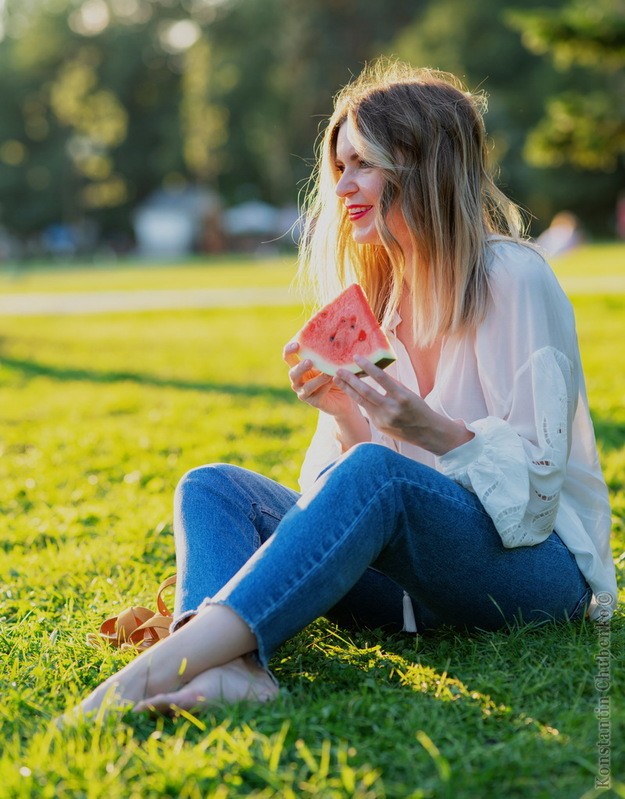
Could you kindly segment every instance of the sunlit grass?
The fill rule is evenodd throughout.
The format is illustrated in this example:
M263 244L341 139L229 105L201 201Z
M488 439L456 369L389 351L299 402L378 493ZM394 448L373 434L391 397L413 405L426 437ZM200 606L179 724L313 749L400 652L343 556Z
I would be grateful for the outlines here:
M557 274L562 278L573 277L587 277L600 276L625 277L625 243L612 242L608 243L583 245L570 252L553 259L552 263Z
M282 345L303 322L299 307L270 309L189 311L0 320L0 485L0 666L2 677L0 712L0 797L163 797L342 797L414 799L418 797L586 799L593 796L597 769L597 634L592 624L469 635L445 631L429 637L350 636L320 620L281 648L272 665L285 690L275 704L259 708L241 706L168 721L114 716L95 726L55 731L48 721L129 659L125 653L87 648L85 637L103 618L130 604L154 605L154 587L175 568L171 529L173 488L185 470L208 461L239 463L295 487L301 456L314 427L314 415L292 396L280 356ZM622 579L625 538L625 372L620 366L625 330L625 296L574 296L591 406L614 509L614 552ZM623 776L625 725L621 688L625 683L623 614L612 623L611 759L614 783ZM142 271L152 281L170 269ZM239 275L252 273L258 267L241 265ZM611 795L625 796L618 784Z
M45 292L78 292L82 291L205 288L270 287L287 287L295 274L295 256L284 256L268 259L252 259L248 256L229 255L198 258L173 264L132 259L96 264L66 264L30 266L26 264L3 265L0 269L0 291L4 293Z
M0 292L7 293L40 292L77 292L82 291L203 288L270 287L289 287L295 273L295 254L269 258L252 259L248 256L234 255L196 257L175 263L129 259L91 264L79 262L31 265L26 263L0 265ZM554 269L562 281L586 279L625 278L625 243L606 243L594 245L585 245L552 261Z

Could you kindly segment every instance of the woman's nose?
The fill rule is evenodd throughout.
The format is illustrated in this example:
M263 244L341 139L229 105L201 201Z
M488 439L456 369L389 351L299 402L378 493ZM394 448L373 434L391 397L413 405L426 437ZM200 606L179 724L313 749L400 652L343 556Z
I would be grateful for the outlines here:
M348 173L343 172L335 187L335 191L338 197L346 197L355 192L357 188Z

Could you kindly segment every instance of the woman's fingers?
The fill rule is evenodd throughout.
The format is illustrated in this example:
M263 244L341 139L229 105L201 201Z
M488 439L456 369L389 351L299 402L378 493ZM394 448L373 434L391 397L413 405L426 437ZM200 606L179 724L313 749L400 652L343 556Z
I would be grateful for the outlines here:
M283 358L288 365L292 367L289 371L292 386L296 392L302 384L311 380L312 378L322 374L319 370L315 369L311 360L306 358L302 359L298 356L299 344L296 342L289 342L285 347L283 351Z
M303 387L315 378L330 378L314 368L312 362L307 358L297 362L289 371L289 376L292 388L299 396Z
M326 385L331 382L331 377L324 373L316 373L316 375L302 383L296 390L299 398L304 401L310 397Z
M388 393L393 393L401 385L383 370L367 359L357 355L353 358L357 364L367 375L371 377Z
M379 405L385 400L385 396L375 388L366 383L360 378L346 370L341 369L337 373L335 380L336 385L353 400L360 404L367 403L374 405Z
M391 402L395 404L405 399L406 389L388 374L367 359L360 356L355 356L354 360L367 377L372 378L379 387L373 386L356 376L343 369L339 370L337 374L339 381L338 385L353 399L361 404L366 403L377 406L387 405Z
M283 350L283 359L289 366L293 367L297 365L300 361L300 360L296 353L299 348L299 344L293 341L286 344Z
M304 359L298 361L289 371L289 375L293 387L307 379L306 376L309 371L314 376L320 373L313 369L312 362L308 359Z
M135 713L147 712L155 714L156 713L167 715L173 714L177 710L191 710L198 704L197 697L188 697L179 691L168 693L162 693L141 701L133 707L132 712Z

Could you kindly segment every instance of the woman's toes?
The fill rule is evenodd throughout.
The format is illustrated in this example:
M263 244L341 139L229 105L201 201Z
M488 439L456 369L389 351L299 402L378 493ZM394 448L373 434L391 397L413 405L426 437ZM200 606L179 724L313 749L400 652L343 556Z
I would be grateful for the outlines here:
M159 694L144 700L136 704L132 709L132 713L139 713L143 712L158 713L168 715L177 709L191 709L192 705L187 706L180 703L185 701L183 695L183 690L176 692Z

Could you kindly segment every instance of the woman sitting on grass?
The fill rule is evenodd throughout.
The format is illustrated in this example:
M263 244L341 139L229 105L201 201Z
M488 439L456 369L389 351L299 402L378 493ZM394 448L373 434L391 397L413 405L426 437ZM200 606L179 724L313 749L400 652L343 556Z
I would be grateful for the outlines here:
M364 379L340 369L333 379L297 358L297 344L285 347L291 385L300 400L319 410L319 424L302 471L302 495L243 468L221 464L201 467L186 474L177 491L175 518L178 578L173 634L100 685L79 707L84 712L106 705L133 705L136 710L192 709L215 702L271 699L279 689L266 667L278 646L321 615L348 626L424 632L445 625L493 630L513 624L566 620L613 610L616 600L615 572L609 545L610 511L589 415L571 307L546 262L520 237L518 209L497 190L489 173L480 98L470 95L451 75L379 63L340 93L325 133L314 190L308 203L301 261L324 303L354 279L360 283L399 356L387 372L360 358Z

